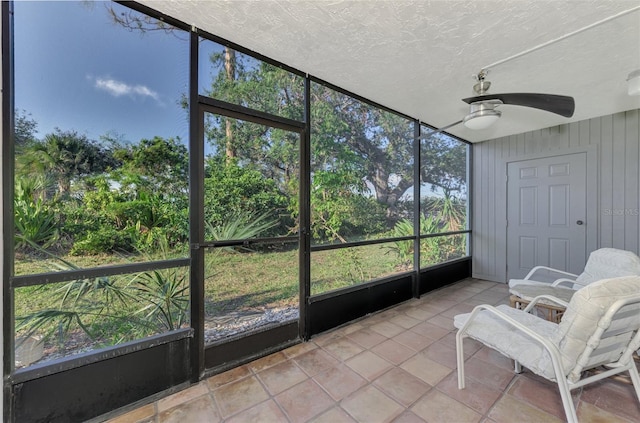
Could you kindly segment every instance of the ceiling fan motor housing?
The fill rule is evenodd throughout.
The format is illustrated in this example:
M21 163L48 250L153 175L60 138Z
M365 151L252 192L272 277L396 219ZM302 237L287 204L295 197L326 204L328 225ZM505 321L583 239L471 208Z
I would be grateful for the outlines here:
M503 103L494 99L490 101L471 103L469 114L462 120L465 126L471 129L485 129L499 119L502 113L494 108Z

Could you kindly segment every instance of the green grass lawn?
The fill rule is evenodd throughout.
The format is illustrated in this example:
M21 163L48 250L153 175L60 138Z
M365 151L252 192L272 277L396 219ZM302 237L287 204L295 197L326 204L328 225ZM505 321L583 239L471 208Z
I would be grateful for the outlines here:
M299 299L299 261L297 249L253 252L238 252L223 250L207 251L205 263L205 313L207 317L218 316L237 311L282 307L297 307ZM52 284L15 289L15 314L17 319L39 311L50 309L82 310L82 322L96 335L107 343L125 339L136 319L142 319L146 313L138 311L144 306L138 297L106 298L103 291L99 289L79 295L78 289L74 288L62 307L62 298L70 282ZM398 260L394 254L378 245L312 253L312 295L360 283L393 273ZM60 260L21 256L16 258L16 274L40 273L59 270ZM102 265L131 262L132 258L119 255L100 255L96 256L66 256L62 258L81 268L97 267ZM121 275L108 278L113 287L128 293L135 275ZM174 276L181 273L183 287L188 283L188 268L172 270ZM42 330L61 331L52 324L42 326ZM70 330L78 330L77 322L71 322ZM141 257L133 257L133 261L142 261ZM89 285L96 285L95 281L88 281ZM134 335L144 335L142 328L140 333Z
M291 251L230 253L225 251L209 252L206 257L205 306L207 317L245 308L278 307L298 305L299 291L298 250ZM378 245L373 245L340 250L329 250L311 254L311 289L313 295L360 283L396 272L395 266L398 261L394 254Z

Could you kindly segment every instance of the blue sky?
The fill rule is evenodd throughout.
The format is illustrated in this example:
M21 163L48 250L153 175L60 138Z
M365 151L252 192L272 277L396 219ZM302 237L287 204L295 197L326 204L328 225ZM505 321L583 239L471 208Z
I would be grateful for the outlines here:
M15 109L24 110L37 122L37 137L41 138L56 127L65 130L74 130L96 140L102 135L116 132L126 140L134 142L155 136L188 138L187 114L178 103L182 95L188 92L189 43L187 33L180 31L173 34L156 31L144 33L130 31L113 23L106 7L113 7L118 12L130 10L112 2L51 1L15 2Z

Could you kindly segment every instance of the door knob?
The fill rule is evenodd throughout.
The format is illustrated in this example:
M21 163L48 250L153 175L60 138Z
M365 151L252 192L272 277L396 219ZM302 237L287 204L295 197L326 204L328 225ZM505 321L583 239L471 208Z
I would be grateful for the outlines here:
M577 220L576 223L578 225L582 225L585 223L581 220Z

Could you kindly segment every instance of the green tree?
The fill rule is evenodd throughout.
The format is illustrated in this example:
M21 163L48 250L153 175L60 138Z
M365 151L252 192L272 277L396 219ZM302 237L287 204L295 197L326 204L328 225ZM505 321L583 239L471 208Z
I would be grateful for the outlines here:
M420 170L421 182L430 184L432 188L438 187L442 189L445 193L452 194L456 192L466 191L466 173L467 159L466 161L467 145L450 137L445 134L440 133L429 136L421 141L421 159Z
M314 82L311 87L311 115L312 159L311 168L314 184L321 172L350 176L347 178L329 178L335 186L327 187L328 180L323 181L322 188L312 185L312 191L333 192L323 201L334 204L314 205L315 211L320 207L327 209L317 216L316 223L322 222L326 214L336 213L330 226L318 229L316 233L324 232L326 236L338 227L345 231L355 213L343 213L348 202L352 210L365 203L361 197L372 198L384 209L387 226L392 225L405 215L406 208L402 207L403 195L414 185L413 122L403 117L368 104ZM232 103L295 119L301 119L304 102L304 94L300 78L284 70L222 47L210 59L213 78L207 95ZM264 177L275 180L280 190L290 199L290 209L295 210L297 190L288 183L298 172L298 141L270 128L220 116L211 116L207 124L206 137L216 157L238 158L240 164L251 163L257 166ZM421 182L446 191L451 194L464 189L466 168L465 146L444 134L438 134L422 143L423 158L420 169ZM353 187L362 185L366 188L354 191Z
M411 122L399 116L369 105L351 97L315 84L312 93L312 130L313 168L325 170L347 168L351 173L356 172L373 190L374 196L379 203L387 207L387 219L393 223L398 219L397 205L400 198L413 184L413 126Z
M265 215L272 219L278 218L280 225L271 231L280 234L288 231L286 218L288 203L286 196L280 191L274 180L264 178L261 172L250 166L240 166L236 158L228 162L223 158L211 158L206 161L204 186L205 204L205 221L212 227L219 227L225 224L231 216L250 215L254 216Z
M36 140L37 122L32 118L30 113L28 113L24 110L15 110L14 139L16 150L19 150Z
M114 157L123 165L116 171L111 173L111 177L119 183L122 191L129 190L133 192L147 191L152 192L166 199L173 199L187 196L189 169L188 171L189 161L188 150L179 138L163 138L157 136L151 139L142 139L139 143L128 145L118 144L114 149Z
M57 182L57 193L61 196L68 196L71 189L72 182L76 181L81 182L85 177L102 172L118 165L110 150L103 147L97 143L74 131L63 131L57 128L53 133L47 134L42 141L35 142L26 147L23 153L18 158L19 163L17 167L21 175L47 174Z
M269 64L255 60L226 47L211 55L210 60L214 75L210 92L211 96L231 103L253 108L292 119L301 119L303 107L303 79ZM275 181L283 192L287 191L292 178L297 178L299 171L299 146L300 138L299 134L218 115L208 115L206 138L213 149L212 154L216 157L226 157L227 161L237 158L243 163L249 162L258 166L265 177Z
M171 247L188 240L188 205L186 168L181 168L180 164L182 159L186 160L186 149L180 144L155 137L155 143L144 139L137 145L116 151L116 156L123 161L122 167L111 173L92 178L87 184L90 187L81 198L81 207L69 206L66 229L74 241L71 253L78 254L91 254L114 251L152 251L162 247L164 242ZM173 167L173 160L179 165Z
M314 173L311 192L311 209L312 233L316 239L334 241L347 242L346 237L360 238L362 234L379 233L384 231L384 207L372 197L363 194L367 188L361 178L347 172L329 171L319 171Z
M343 172L345 166L349 173L358 172L360 177L373 189L375 199L386 208L387 223L396 223L402 213L399 203L402 196L413 184L413 123L399 116L368 105L353 98L326 88L319 84L312 84L311 96L312 110L311 116L313 151L312 172L324 171ZM219 50L210 56L212 82L207 94L218 99L293 119L303 120L304 100L303 79L282 69L237 52L227 46L220 46ZM293 210L297 190L289 180L298 173L298 144L268 133L268 129L222 116L212 116L207 125L207 139L213 148L215 156L259 164L265 177L275 180L282 191L291 198ZM466 159L458 156L466 148L460 142L453 150L450 145L457 142L445 134L437 134L425 143L420 171L421 181L451 193L464 189ZM116 13L111 10L114 22L130 30L171 32L171 28L161 22L142 18L132 13ZM339 191L340 187L336 186L333 191Z

